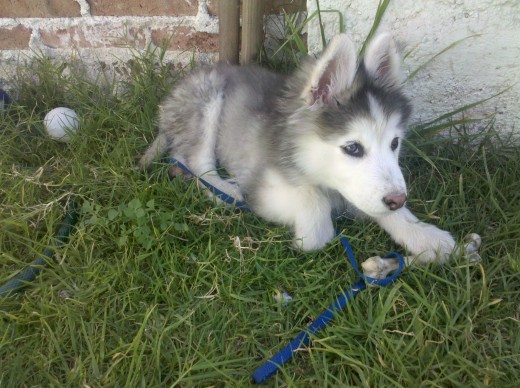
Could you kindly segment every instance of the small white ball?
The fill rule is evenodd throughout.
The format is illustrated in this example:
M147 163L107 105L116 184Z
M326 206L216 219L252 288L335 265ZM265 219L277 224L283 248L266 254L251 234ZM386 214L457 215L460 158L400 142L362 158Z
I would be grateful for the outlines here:
M79 126L79 120L77 114L71 109L63 107L58 107L48 112L44 119L44 124L49 136L60 141L67 142L71 141L70 134L76 132Z

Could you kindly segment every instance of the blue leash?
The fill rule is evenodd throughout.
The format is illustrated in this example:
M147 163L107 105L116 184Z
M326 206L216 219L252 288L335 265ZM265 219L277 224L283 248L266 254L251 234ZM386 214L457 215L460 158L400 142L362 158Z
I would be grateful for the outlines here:
M246 211L251 212L251 210L244 201L238 201L234 198L219 189L208 182L202 178L193 174L189 168L175 158L171 158L167 160L169 164L175 165L189 175L195 177L199 181L209 190L216 196L223 201L228 204L235 207Z
M335 313L345 308L347 304L361 291L367 288L367 284L382 286L387 286L396 280L404 268L404 260L402 256L397 253L393 252L382 259L397 259L399 264L398 270L385 279L377 279L366 276L359 269L355 260L352 249L346 237L340 236L340 240L345 250L347 256L354 269L360 278L352 287L350 287L342 294L317 318L303 331L284 348L274 356L254 371L252 376L256 384L260 384L264 382L278 371L280 367L290 360L296 351L309 344L312 335L316 334L326 326L334 317Z
M360 270L355 259L353 251L347 238L337 233L341 243L352 266L360 278L352 287L350 287L342 294L315 320L283 349L254 371L252 375L255 383L259 384L264 382L278 371L280 367L290 360L297 350L309 344L312 335L316 334L326 326L334 317L335 313L343 309L358 293L366 288L367 284L381 286L386 286L394 282L404 269L404 259L399 253L392 252L382 259L398 259L398 270L394 273L384 279L378 279L366 276ZM168 163L176 165L189 175L196 177L203 185L215 195L228 204L247 211L251 211L244 201L239 201L218 189L203 179L194 175L186 166L174 158L169 158Z

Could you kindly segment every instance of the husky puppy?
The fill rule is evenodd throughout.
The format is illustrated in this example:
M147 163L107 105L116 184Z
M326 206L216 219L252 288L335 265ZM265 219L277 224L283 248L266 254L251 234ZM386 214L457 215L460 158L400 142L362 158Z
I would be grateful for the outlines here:
M398 243L404 246L422 263L447 260L455 247L455 241L449 233L429 224L421 222L406 208L407 188L398 163L398 157L411 109L410 103L400 88L400 57L390 34L381 34L371 41L363 58L359 59L349 38L342 33L334 38L318 59L309 58L298 71L288 76L276 74L255 66L240 67L221 65L199 69L178 83L162 104L159 119L159 133L140 161L141 168L147 168L155 158L167 153L188 167L192 172L238 200L244 199L252 210L267 220L293 228L295 245L304 250L320 249L336 236L331 215L343 212L348 205L378 223ZM221 178L216 171L220 165L233 177L233 181Z

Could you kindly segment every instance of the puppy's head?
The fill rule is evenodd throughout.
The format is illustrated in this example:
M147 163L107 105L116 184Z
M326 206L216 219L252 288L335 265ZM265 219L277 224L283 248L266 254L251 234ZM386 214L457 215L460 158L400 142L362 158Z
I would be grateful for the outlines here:
M359 60L349 38L343 34L335 37L324 52L312 65L308 65L303 69L305 80L299 96L300 106L297 113L298 119L293 115L293 126L297 127L297 143L295 156L299 167L315 183L340 192L348 201L369 216L380 217L403 206L406 199L407 191L404 179L398 164L398 157L411 109L409 102L402 92L400 86L400 58L393 40L389 34L382 34L373 39L368 46L364 57Z

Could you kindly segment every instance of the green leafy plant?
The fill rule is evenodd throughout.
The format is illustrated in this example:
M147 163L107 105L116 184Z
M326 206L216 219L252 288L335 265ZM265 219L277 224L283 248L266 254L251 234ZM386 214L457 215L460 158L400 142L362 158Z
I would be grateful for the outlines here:
M175 220L174 213L155 207L155 203L154 199L148 200L144 206L138 198L134 198L127 203L123 203L113 208L107 209L99 204L95 204L91 201L84 201L82 208L82 216L81 227L87 228L89 226L106 228L110 234L115 237L115 241L120 248L132 243L136 243L146 250L150 250L155 244L157 240L162 240L172 243L173 239L172 233L181 234L189 229L188 225L184 222L179 222Z

